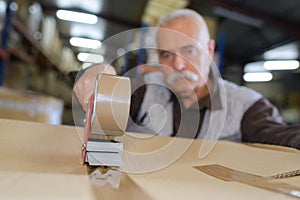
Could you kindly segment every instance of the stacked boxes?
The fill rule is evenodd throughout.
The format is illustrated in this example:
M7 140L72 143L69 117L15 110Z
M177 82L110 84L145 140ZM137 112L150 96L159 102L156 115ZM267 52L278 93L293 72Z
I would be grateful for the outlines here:
M54 124L61 124L62 117L63 111L63 106L64 104L62 100L56 98L43 95L36 94L31 92L5 88L0 88L0 118L16 119L21 120L41 122L45 123Z

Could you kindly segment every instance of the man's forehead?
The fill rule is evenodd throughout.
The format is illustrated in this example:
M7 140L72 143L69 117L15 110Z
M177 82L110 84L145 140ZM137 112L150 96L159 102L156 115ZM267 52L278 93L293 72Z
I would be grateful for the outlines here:
M198 43L194 40L188 39L190 40L183 40L177 39L179 40L173 40L169 38L168 38L165 40L158 41L157 46L158 50L165 50L173 52L184 49L184 48L195 47L200 50L204 48L203 44L198 42Z
M188 34L172 30L166 29L159 29L157 32L157 37L156 37L158 49L159 48L167 50L175 50L184 46L199 46L199 47L204 45L203 41L200 37L199 32L198 32L194 34Z
M196 41L189 37L185 35L171 31L159 31L157 37L157 41L158 47L161 47L174 48L189 45L196 44Z

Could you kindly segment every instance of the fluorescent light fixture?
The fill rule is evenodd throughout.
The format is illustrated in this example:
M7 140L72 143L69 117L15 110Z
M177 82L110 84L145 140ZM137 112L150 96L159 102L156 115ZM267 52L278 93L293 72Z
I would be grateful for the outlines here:
M81 69L85 69L91 66L92 65L94 64L92 63L83 63L81 67L83 68Z
M264 59L268 60L275 59L297 59L299 56L298 44L296 42L292 42L294 43L291 43L277 47L267 51L263 54Z
M250 73L245 73L243 77L243 79L247 82L266 82L272 80L273 76L272 77L272 73L268 72L252 72L254 73L248 72Z
M70 21L83 23L90 24L96 24L98 20L98 17L95 15L84 13L77 12L65 10L58 10L56 13L57 17L62 20L65 20Z
M83 61L81 62L97 63L102 63L104 61L104 57L103 56L98 54L84 53L79 53L77 56L78 60Z
M266 70L293 70L299 68L299 61L295 60L275 60L271 61L267 61L263 63L265 64L263 65Z
M247 63L244 68L244 72L246 73L251 72L266 72L267 70L263 67L264 61L257 61L255 62Z
M63 8L79 8L79 9L88 11L92 13L100 13L102 10L104 1L94 0L82 1L84 0L57 0L55 1L58 6L56 7Z
M105 33L107 28L107 22L100 18L99 17L97 24L101 24L101 26L91 26L90 24L76 23L71 23L70 25L70 29L69 29L71 37L72 36L78 36L86 38L96 38L101 41L105 39Z
M0 12L2 16L2 13L4 17L5 16L6 6L7 8L7 3L4 1L0 1Z
M80 47L87 48L97 49L101 47L102 43L100 41L91 39L77 37L74 37L70 38L70 44L74 46Z

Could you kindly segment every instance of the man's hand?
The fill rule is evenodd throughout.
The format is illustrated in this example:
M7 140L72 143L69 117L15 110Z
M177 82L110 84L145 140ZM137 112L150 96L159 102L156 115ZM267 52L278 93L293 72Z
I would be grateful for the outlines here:
M86 103L87 101L91 96L94 90L95 81L97 76L97 74L101 73L108 74L116 75L116 71L115 70L112 66L101 64L100 64L89 68L85 70L81 77L79 79L75 84L73 89L76 96L84 111L86 111L87 107Z

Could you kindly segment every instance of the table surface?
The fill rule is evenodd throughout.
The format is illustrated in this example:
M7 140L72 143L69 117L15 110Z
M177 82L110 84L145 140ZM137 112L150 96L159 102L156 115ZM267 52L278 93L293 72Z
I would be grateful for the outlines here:
M201 198L212 199L295 199L287 196L236 182L226 182L203 173L193 168L193 166L212 164L218 164L238 170L262 176L268 176L300 168L300 151L288 148L264 145L251 145L222 141L217 142L204 158L199 159L199 151L202 145L212 143L206 141L144 135L130 133L120 138L124 145L122 174L119 189L114 189L108 184L101 187L90 184L87 167L81 165L81 140L83 128L68 126L57 126L39 123L0 119L0 199L129 199L197 199ZM300 176L278 180L296 186L300 186Z

